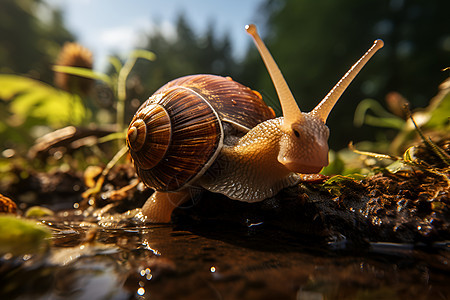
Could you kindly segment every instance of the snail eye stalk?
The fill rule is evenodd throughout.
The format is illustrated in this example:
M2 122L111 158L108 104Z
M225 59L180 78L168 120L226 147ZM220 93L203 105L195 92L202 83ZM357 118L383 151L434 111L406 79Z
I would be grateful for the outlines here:
M260 37L258 33L255 25L251 24L246 26L247 33L251 35L258 50L263 60L270 75L277 92L282 108L284 120L284 125L289 126L294 123L301 123L303 117L294 97L291 92L281 72L269 51Z

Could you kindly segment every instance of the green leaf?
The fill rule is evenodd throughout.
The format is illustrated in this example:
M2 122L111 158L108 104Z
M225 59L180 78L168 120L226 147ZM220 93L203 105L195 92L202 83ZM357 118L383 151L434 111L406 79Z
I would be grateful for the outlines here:
M16 95L30 89L37 88L41 85L38 81L25 77L15 75L11 75L1 74L0 77L0 99L6 100L10 100Z
M404 170L410 171L411 169L412 168L403 161L399 160L398 160L396 161L395 161L386 167L385 169L391 173L394 174L400 171L406 171Z
M326 166L322 169L321 174L327 175L342 174L342 173L345 169L345 163L342 159L339 154L332 151L329 152L330 160L331 162Z
M24 254L34 253L38 253L47 249L48 249L49 243L50 231L43 225L34 221L19 218L9 215L0 216L0 254L10 253L16 256Z
M11 75L0 75L0 98L10 101L7 108L10 112L8 115L12 114L18 123L37 121L46 125L57 127L69 124L80 124L90 112L84 106L81 100L78 96L56 89L42 82L21 76Z
M415 146L411 146L404 152L403 156L403 160L408 163L412 163L416 160L415 157L414 152L416 151L416 147Z
M112 82L110 77L107 75L103 73L91 70L92 69L77 67L55 65L52 69L56 72L66 73L68 74L75 75L83 77L102 81L110 86L112 86Z
M426 124L426 128L434 128L444 130L448 130L450 127L450 91L440 99L438 103L434 106L430 105L430 112L431 116L429 120Z
M29 208L28 208L24 215L28 218L41 218L46 216L50 216L54 215L54 212L51 210L45 207L39 206L33 206Z

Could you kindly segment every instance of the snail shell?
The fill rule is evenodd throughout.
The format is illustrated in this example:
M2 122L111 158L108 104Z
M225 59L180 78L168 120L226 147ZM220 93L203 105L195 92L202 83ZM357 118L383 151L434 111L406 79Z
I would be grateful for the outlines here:
M243 134L261 122L275 117L274 111L264 103L260 94L228 78L212 75L193 75L176 79L163 86L141 105L130 123L127 134L127 144L134 162L138 175L147 186L159 191L175 191L194 183L213 163L223 147L225 136L230 131L224 130L224 123L230 124L239 132Z

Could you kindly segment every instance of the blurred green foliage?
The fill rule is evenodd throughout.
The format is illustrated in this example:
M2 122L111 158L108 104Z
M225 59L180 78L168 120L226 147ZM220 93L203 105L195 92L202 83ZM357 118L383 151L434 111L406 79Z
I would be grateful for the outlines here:
M40 126L47 126L55 128L69 124L80 124L88 115L79 97L60 91L49 85L53 80L53 74L51 67L63 43L74 39L73 35L64 26L62 13L49 6L43 0L1 0L0 5L0 74L0 127L0 152L7 148L28 147L36 137L42 134ZM19 74L27 77L18 76Z
M40 81L21 76L14 75L0 74L0 99L4 100L0 102L0 137L4 143L2 147L14 146L14 143L30 145L37 136L33 136L33 127L39 125L44 125L53 128L58 128L70 124L75 125L79 125L89 116L89 112L84 106L79 96L62 91Z
M399 129L402 129L405 123L403 119L389 112L377 101L373 99L365 99L359 103L356 109L354 118L354 122L355 126L361 126L364 124L380 127ZM367 113L370 111L376 115L369 114Z
M412 115L413 119L407 118L406 120L390 113L383 108L377 101L370 99L363 100L356 108L354 122L355 126L361 126L363 123L382 128L391 128L396 129L397 135L389 140L385 140L383 144L376 146L366 142L366 150L380 151L393 154L400 154L413 143L418 140L418 130L424 130L427 136L431 135L438 140L450 137L450 79L440 85L440 89L436 96L431 98L427 107L411 112L409 111L409 107L404 107L407 116ZM419 128L414 125L412 120L414 120Z
M116 58L112 57L110 60L113 70L110 74L99 72L86 68L66 66L56 65L52 68L55 71L97 80L102 82L117 95L115 100L116 106L116 122L119 132L123 132L125 128L125 103L127 99L127 80L132 70L140 58L147 61L153 61L157 58L153 52L141 49L133 50L124 64Z
M337 152L330 151L330 164L320 172L327 175L340 174L344 175L356 173L367 174L373 171L375 166L385 168L393 173L404 168L409 163L421 167L421 163L415 159L411 153L421 143L425 144L430 153L435 153L435 159L442 162L448 167L450 158L437 143L444 143L450 139L450 78L441 85L438 93L430 100L430 104L423 109L412 112L407 112L408 118L404 120L384 110L376 101L368 99L363 101L359 104L355 118L355 123L369 122L374 126L382 128L395 128L397 133L395 137L389 140L365 141L356 145L357 150L343 149ZM387 164L376 161L372 158L387 159ZM373 153L371 155L365 155L361 152ZM375 152L387 154L375 154Z

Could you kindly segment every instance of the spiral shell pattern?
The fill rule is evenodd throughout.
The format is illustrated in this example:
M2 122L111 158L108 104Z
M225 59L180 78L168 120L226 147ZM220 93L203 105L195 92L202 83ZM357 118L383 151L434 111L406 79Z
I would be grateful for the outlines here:
M128 129L127 141L138 175L146 185L160 191L171 191L179 189L199 174L212 158L216 156L222 145L223 133L221 124L213 108L196 93L182 88L177 87L167 90L161 94L157 94L146 101L136 114Z
M169 147L171 135L171 125L170 118L167 112L162 106L153 104L143 107L139 114L136 114L129 127L127 134L127 143L130 149L130 152L136 164L142 169L147 170L152 168L159 163L164 156Z
M147 186L159 191L176 191L188 185L195 184L196 179L202 175L212 164L222 148L224 136L222 122L229 122L246 132L260 122L274 117L273 110L266 106L258 93L228 78L211 75L194 75L184 77L171 81L157 91L138 109L130 124L127 134L127 144L134 162L138 175Z

